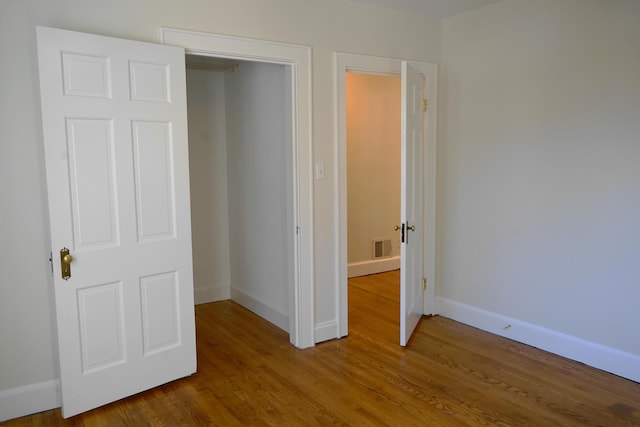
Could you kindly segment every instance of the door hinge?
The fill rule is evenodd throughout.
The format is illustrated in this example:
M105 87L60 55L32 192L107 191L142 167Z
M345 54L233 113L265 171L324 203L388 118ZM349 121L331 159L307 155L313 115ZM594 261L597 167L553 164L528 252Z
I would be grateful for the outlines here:
M423 290L426 290L427 288L427 279L425 278L422 279L422 284Z
M427 99L423 99L423 112L427 112L428 106L428 101Z

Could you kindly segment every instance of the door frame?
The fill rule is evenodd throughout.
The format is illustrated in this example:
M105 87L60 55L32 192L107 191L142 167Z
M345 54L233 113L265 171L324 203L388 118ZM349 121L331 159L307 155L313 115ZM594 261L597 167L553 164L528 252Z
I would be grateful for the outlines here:
M337 304L336 320L337 324L337 337L348 336L347 211L347 171L346 72L355 72L365 74L400 76L402 60L390 58L334 52L334 108L335 116L334 139L336 196L335 209L335 243L336 287L335 292ZM427 99L429 105L426 116L425 148L422 163L425 170L423 187L425 191L423 210L424 216L423 232L424 250L424 270L427 281L423 314L436 314L435 307L436 264L435 259L436 239L436 143L437 93L437 64L409 61L417 69L425 76L427 88Z
M161 27L159 33L160 43L184 48L186 54L290 65L292 74L292 97L293 193L293 214L296 240L294 238L294 281L290 296L289 334L291 343L298 348L307 348L315 345L314 328L315 317L314 310L313 225L313 208L312 153L311 114L312 109L311 82L311 47L231 36Z

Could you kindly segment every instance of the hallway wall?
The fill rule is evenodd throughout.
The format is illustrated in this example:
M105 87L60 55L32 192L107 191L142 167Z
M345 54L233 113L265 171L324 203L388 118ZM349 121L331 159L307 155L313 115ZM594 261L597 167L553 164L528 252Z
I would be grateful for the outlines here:
M392 228L400 223L400 78L396 76L385 76L365 74L347 73L346 78L347 154L347 195L348 265L372 264L372 240L377 239L391 239L392 249L391 256L399 258L400 248L398 243L399 233Z

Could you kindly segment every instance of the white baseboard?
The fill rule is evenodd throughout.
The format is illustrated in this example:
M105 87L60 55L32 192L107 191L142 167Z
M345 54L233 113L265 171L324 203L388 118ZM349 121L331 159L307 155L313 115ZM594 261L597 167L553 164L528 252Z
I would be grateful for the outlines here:
M458 302L438 297L437 304L439 314L443 316L494 334L518 341L535 347L635 381L640 383L640 355L633 354L599 344L513 318L505 316Z
M267 320L285 331L289 332L289 319L288 315L277 310L257 300L257 299L235 287L231 286L230 293L230 298L237 303Z
M61 401L59 379L43 382L1 391L0 392L0 422L60 407Z
M329 340L335 339L339 337L338 325L337 321L333 320L334 321L330 321L316 324L315 328L314 339L315 343L317 343Z
M388 271L396 270L400 268L400 256L376 260L370 260L348 264L348 278L380 273Z
M202 287L196 287L194 290L194 301L196 305L201 304L218 301L230 299L230 284L211 284L213 285Z

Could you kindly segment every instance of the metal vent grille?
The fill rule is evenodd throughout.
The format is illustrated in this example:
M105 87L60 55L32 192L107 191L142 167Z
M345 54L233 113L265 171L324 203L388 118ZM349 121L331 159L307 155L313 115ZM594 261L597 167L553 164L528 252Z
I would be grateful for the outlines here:
M375 259L386 258L391 256L392 248L391 239L382 239L380 240L373 240L372 242L373 250L373 254L372 258Z

